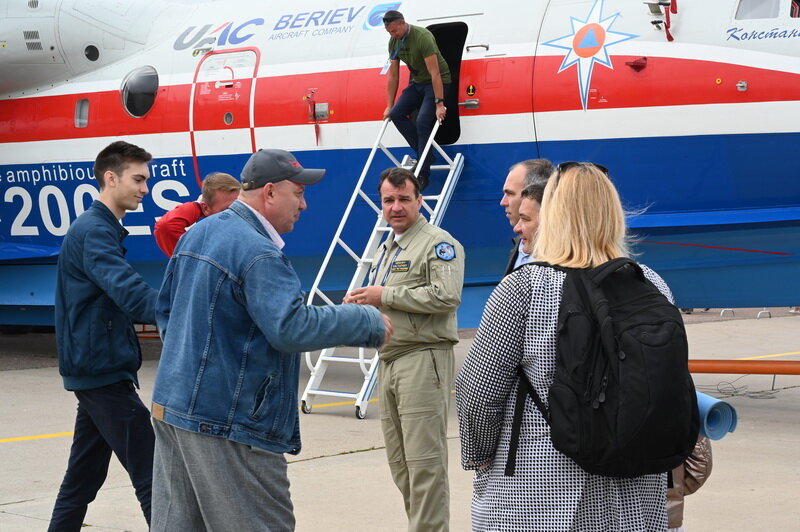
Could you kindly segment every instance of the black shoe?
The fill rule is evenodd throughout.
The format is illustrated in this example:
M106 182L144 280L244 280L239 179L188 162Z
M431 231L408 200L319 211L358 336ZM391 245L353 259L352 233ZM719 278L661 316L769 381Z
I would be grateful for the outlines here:
M421 192L428 187L429 183L429 179L430 171L429 169L421 169L419 174L417 178Z
M426 162L425 166L429 168L434 162L435 164L436 159L435 154L429 153L426 158ZM416 171L416 169L419 163L417 159L410 159L411 169L412 172Z

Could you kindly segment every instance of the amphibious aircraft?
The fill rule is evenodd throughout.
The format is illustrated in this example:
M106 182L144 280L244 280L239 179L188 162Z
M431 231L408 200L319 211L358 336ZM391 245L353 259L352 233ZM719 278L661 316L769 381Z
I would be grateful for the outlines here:
M464 168L443 223L467 248L467 291L483 294L500 278L512 234L497 200L509 165L531 157L598 162L608 167L629 211L641 258L669 281L681 308L800 305L800 0L680 0L664 1L594 0L383 2L310 0L287 3L175 0L0 0L0 324L52 324L54 273L60 242L70 224L97 195L91 167L96 153L114 139L124 138L153 152L151 191L138 210L125 216L127 256L155 287L166 264L152 237L153 224L167 209L198 196L200 178L212 170L238 174L249 154L263 146L292 150L304 166L329 169L327 178L306 192L310 208L288 239L287 251L307 286L313 278L379 130L386 97L381 68L387 59L387 37L381 18L386 9L401 9L408 21L432 30L455 78L447 98L448 116L436 137L447 154L463 154ZM391 126L383 142L399 155L410 151ZM366 211L354 213L370 225L374 216Z

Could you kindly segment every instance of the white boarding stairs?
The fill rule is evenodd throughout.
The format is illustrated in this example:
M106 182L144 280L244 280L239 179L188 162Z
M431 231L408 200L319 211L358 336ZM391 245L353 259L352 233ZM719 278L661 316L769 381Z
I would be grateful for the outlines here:
M373 262L373 257L380 243L391 230L382 215L381 207L370 199L364 189L364 182L379 148L397 167L411 168L412 162L407 155L400 163L381 142L390 120L386 119L382 124L340 223L309 293L307 304L312 304L316 295L330 305L335 304L319 287L335 249L339 246L356 262L356 269L346 292L363 286ZM365 419L368 404L376 383L379 358L377 350L359 347L357 357L334 354L340 347L323 349L315 364L312 364L311 353L305 353L306 362L311 372L309 381L301 398L301 411L307 414L311 412L313 398L317 396L329 396L355 400L355 416L360 419ZM459 152L451 159L433 139L440 125L437 120L419 161L425 161L431 147L435 148L447 164L431 166L431 170L449 170L439 195L423 195L422 206L429 216L429 223L436 226L440 225L464 165L463 155ZM353 248L343 241L342 234L355 203L361 199L378 214L375 225L361 255L357 255ZM357 364L364 376L359 392L334 391L321 388L323 379L330 364ZM416 177L422 165L418 164L415 173Z

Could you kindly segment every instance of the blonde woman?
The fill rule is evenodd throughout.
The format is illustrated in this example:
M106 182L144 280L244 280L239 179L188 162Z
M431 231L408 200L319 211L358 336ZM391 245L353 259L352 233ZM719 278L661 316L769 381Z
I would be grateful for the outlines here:
M456 380L456 398L464 468L475 470L472 510L472 530L513 531L654 531L667 529L666 498L666 473L632 478L615 478L589 474L552 446L549 426L529 400L524 411L514 476L503 475L508 454L517 379L516 368L521 365L540 397L545 400L555 372L557 324L564 272L532 263L514 271L499 284L488 301L471 349ZM611 259L629 256L624 214L620 199L603 166L572 162L559 165L548 182L542 202L537 237L526 245L538 260L569 268L595 267ZM670 290L657 274L643 266L646 277L672 302Z

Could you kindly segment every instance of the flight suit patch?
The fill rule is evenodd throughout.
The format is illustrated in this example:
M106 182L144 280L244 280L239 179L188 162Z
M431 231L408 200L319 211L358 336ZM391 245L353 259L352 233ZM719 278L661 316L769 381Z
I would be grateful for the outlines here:
M391 265L391 273L400 272L408 272L410 268L410 260L403 260L401 261L394 261Z
M449 261L455 259L455 249L453 245L449 243L443 242L435 245L435 250L437 257L445 261Z

